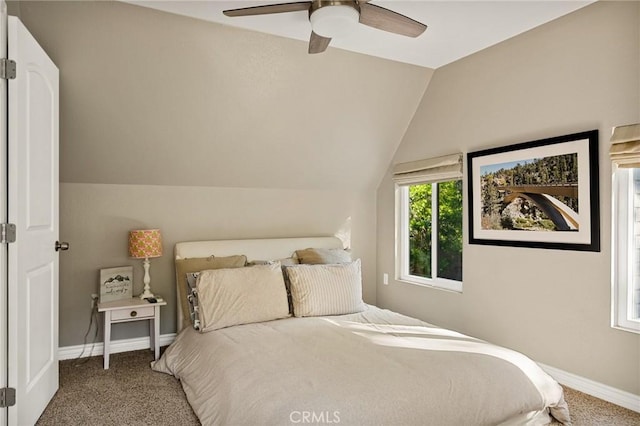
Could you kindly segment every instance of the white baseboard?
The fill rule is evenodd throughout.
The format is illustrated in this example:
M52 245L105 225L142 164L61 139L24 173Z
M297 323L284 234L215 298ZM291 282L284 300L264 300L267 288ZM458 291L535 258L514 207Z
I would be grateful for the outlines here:
M150 348L150 337L145 337L115 340L111 341L110 348L111 354L115 353L146 349ZM59 348L58 353L59 360L75 359L82 355L82 357L88 357L91 349L91 342L85 345L81 345L62 347ZM160 335L159 340L160 346L165 346L170 344L175 340L176 333ZM104 344L98 341L91 352L91 356L102 355L104 350Z
M636 395L574 374L549 366L539 363L540 367L558 382L563 385L598 398L623 407L636 412L640 412L640 395Z
M571 388L623 407L636 412L640 412L640 395L636 395L556 368L539 363L540 367L558 382ZM150 346L150 337L135 338L118 340L111 341L111 353L115 353L146 349ZM86 345L81 345L62 347L58 349L59 360L76 359L81 355L88 358L91 347L91 343ZM165 346L171 344L176 337L175 333L161 335L159 340L160 346ZM103 342L95 343L91 356L102 355L104 347ZM82 353L83 348L86 350Z

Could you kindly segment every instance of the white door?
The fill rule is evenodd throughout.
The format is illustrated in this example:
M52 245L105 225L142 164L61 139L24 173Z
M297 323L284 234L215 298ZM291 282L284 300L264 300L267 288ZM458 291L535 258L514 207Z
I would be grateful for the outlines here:
M8 346L9 386L16 389L16 405L8 409L8 425L31 425L37 420L58 388L58 254L55 249L59 231L58 199L59 195L58 136L59 97L58 69L19 20L11 15L8 19L8 57L17 63L16 78L8 81L8 221L16 225L16 242L8 245Z

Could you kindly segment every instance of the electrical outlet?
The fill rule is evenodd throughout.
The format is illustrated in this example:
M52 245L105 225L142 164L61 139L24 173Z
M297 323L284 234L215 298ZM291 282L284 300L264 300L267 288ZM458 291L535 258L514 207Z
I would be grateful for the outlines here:
M91 308L94 308L96 306L98 299L98 294L94 293L92 294L91 295Z
M388 285L389 281L388 280L388 275L389 274L385 273L383 275L383 283L384 285Z

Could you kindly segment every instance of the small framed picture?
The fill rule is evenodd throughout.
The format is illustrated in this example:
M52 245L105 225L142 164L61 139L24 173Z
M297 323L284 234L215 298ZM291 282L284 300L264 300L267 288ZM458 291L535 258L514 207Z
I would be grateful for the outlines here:
M133 266L122 266L124 267L119 267L103 269L100 270L100 293L99 302L101 303L119 300L132 298L133 276Z

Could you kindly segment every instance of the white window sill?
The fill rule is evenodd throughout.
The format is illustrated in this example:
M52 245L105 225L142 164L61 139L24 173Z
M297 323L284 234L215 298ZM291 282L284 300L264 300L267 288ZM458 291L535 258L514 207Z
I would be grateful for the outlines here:
M633 327L622 326L614 324L614 325L610 326L614 329L627 332L638 334L640 334L640 325L637 326L639 327Z
M403 283L424 287L458 293L462 294L463 290L463 283L457 281L442 279L431 279L414 276L402 276L396 279L396 280Z

